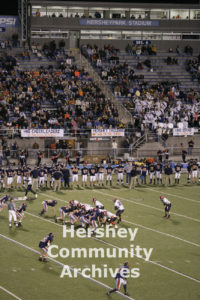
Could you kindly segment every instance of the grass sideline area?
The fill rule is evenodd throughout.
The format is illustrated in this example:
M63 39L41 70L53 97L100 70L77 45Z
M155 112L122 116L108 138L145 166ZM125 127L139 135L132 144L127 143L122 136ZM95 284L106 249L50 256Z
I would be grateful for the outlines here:
M128 260L131 268L139 268L140 277L128 279L128 291L130 296L125 299L146 300L189 300L200 300L200 278L199 274L200 264L199 256L200 244L200 219L199 214L200 200L199 196L200 184L186 184L186 179L183 175L180 185L173 185L169 187L152 185L139 186L132 190L121 186L92 188L76 188L68 190L63 189L58 194L49 189L40 190L37 199L28 201L22 228L8 227L8 213L7 208L0 212L0 264L1 268L0 299L45 300L67 299L71 300L94 299L98 300L111 299L123 299L123 288L120 289L121 294L106 295L107 289L115 287L115 280L108 274L107 278L103 277L92 280L79 276L75 278L64 277L60 278L63 264L75 268L87 268L93 264L102 269L106 266L115 269ZM53 211L50 207L42 218L39 214L42 209L42 200L55 199L59 202L55 208L59 217L59 208L72 199L78 200L82 203L92 204L93 197L102 202L107 210L114 212L113 198L118 198L123 204L125 208L119 228L138 228L135 240L131 243L129 238L111 237L98 238L94 237L80 238L63 238L62 232L63 228L62 223L54 223ZM55 237L52 245L58 245L58 249L67 248L104 248L126 248L130 250L130 245L148 249L153 248L149 262L139 257L127 258L100 258L74 258L70 257L64 258L59 257L45 263L38 261L39 241L50 232L55 232ZM162 194L172 202L171 219L163 218L164 208L158 197ZM12 190L10 194L16 197L23 196L25 192ZM23 204L20 200L17 205ZM54 254L59 252L55 249Z

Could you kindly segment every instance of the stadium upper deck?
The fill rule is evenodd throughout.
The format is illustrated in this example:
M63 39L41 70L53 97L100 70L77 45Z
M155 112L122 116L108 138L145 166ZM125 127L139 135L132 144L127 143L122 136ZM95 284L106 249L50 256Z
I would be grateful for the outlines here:
M122 40L126 42L133 40L152 40L156 42L164 41L166 45L170 41L176 42L188 40L194 42L198 42L200 38L200 5L183 5L173 4L127 3L81 2L75 1L71 2L45 1L30 1L30 7L28 20L29 36L32 40L43 43L49 39L64 39L67 47L75 47L88 40L92 40L96 41L100 40L104 42L114 41L120 45Z

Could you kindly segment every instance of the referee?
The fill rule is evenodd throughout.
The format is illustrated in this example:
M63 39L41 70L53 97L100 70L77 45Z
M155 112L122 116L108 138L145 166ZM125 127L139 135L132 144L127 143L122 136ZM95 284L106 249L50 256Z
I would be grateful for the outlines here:
M9 219L9 227L12 227L12 218L14 221L14 223L17 228L18 226L16 212L16 207L13 201L13 199L10 199L10 201L8 205Z

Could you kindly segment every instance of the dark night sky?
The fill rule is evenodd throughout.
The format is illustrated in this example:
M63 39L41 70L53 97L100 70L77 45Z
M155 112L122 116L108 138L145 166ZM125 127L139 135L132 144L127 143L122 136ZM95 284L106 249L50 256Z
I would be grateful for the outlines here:
M136 1L124 0L116 0L114 1L105 1L108 2L114 2L139 3L173 3L180 4L180 8L181 8L181 4L200 4L200 0L175 0L177 1L171 0L161 0L163 1L157 0L152 1L148 0L140 0ZM11 1L7 0L5 4L1 3L0 14L1 15L17 15L18 13L18 9L17 11L18 5L18 1L16 0ZM87 0L87 2L105 2L103 1L97 0L95 1L91 0ZM74 5L75 3L76 2L81 2L82 0L78 1L74 1ZM59 0L59 1L63 1L64 2L63 0Z

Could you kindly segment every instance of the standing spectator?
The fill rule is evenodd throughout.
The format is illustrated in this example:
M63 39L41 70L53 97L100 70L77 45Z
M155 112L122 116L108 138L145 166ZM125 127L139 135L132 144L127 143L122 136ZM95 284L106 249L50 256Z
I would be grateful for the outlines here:
M169 159L169 151L170 150L166 149L163 151L165 156L165 161L167 162Z
M10 201L8 205L9 219L9 227L12 227L12 218L14 221L14 223L17 228L18 226L16 212L16 207L13 201L15 200L11 199L10 200Z
M52 156L51 158L53 165L56 165L59 157L61 156L55 152L57 151L55 151Z
M19 159L21 167L25 166L26 164L26 159L24 151L22 151L19 156Z
M37 164L38 168L40 166L42 158L44 157L44 153L39 150L37 153L37 159L38 159Z
M80 163L80 159L81 155L79 151L78 151L76 155L76 164L78 167Z
M12 145L12 156L13 158L17 158L18 156L18 146L16 142L15 141Z
M113 139L112 143L113 157L114 158L116 158L117 154L117 149L118 145L115 139Z
M191 139L188 143L188 155L192 155L192 151L194 146L194 141L192 140Z
M158 162L162 163L162 151L160 149L157 151L158 161Z
M184 148L183 144L181 143L180 145L182 153L182 160L185 164L186 162L186 158L187 152Z
M9 147L7 147L5 152L5 156L7 164L7 166L10 166L10 151Z

